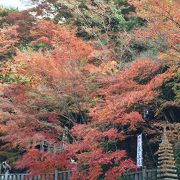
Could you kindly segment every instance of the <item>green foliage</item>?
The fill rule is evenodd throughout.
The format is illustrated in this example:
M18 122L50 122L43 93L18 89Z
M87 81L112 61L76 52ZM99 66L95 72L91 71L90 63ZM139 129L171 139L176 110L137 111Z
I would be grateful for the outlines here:
M172 80L170 80L165 84L164 85L162 88L162 94L161 98L168 101L172 101L171 102L173 105L174 103L178 105L180 101L180 75L178 71L176 71L171 79ZM164 105L161 107L165 107Z
M136 17L130 17L126 16L126 13L128 12L123 12L124 7L122 8L120 8L116 6L110 6L109 11L108 9L107 14L110 14L112 17L110 25L111 23L111 30L114 32L129 31L133 29L134 27L143 25L142 20Z
M87 29L83 27L84 25L84 23L87 27L92 28L92 27L99 28L99 30L101 33L105 33L107 26L111 25L110 26L108 30L110 32L114 32L129 31L133 29L133 28L137 26L141 26L143 21L139 18L132 17L128 17L128 12L129 14L132 10L129 5L125 4L115 4L109 1L108 1L105 8L106 9L105 11L100 13L101 9L100 8L99 10L95 4L95 8L97 8L93 15L88 9L84 8L83 7L85 6L81 6L82 8L81 11L84 18L80 17L78 17L76 22L75 22L79 29L79 30L84 29L84 30ZM83 37L84 34L82 34L83 39L84 38L87 39L86 37ZM89 34L87 31L85 32L88 34ZM101 23L104 22L105 24ZM126 8L126 12L125 10Z
M77 28L77 36L85 40L90 40L94 43L96 47L101 48L104 46L111 46L114 53L115 59L123 61L129 61L133 59L135 54L140 50L133 47L131 49L130 45L124 45L123 42L127 41L123 39L121 33L127 32L131 32L133 29L144 25L145 21L136 16L129 15L134 12L134 8L129 4L128 4L127 0L117 0L113 1L107 0L94 1L86 0L84 1L58 1L58 3L53 3L55 15L54 20L57 23L62 23L62 18L67 19L63 23L71 28L75 25Z
M17 150L14 150L10 148L7 149L3 152L0 154L0 162L2 162L8 159L9 161L13 162L17 161L18 157L19 159L19 154Z
M18 10L13 8L1 8L0 6L0 18L7 16L12 12L18 12Z
M4 75L0 74L0 83L18 83L25 84L29 84L32 80L25 77L13 74Z

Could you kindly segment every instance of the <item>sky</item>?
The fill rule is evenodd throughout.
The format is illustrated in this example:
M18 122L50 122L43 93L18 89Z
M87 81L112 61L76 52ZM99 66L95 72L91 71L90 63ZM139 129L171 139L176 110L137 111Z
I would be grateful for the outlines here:
M20 10L24 10L28 8L27 4L26 6L25 3L22 2L22 0L0 0L0 6L6 7L10 7L17 8Z

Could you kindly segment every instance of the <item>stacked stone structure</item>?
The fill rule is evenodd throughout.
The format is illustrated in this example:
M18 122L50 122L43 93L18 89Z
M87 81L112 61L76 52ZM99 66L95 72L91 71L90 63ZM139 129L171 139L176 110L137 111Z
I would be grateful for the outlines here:
M172 145L168 140L167 136L166 127L164 127L164 133L163 131L162 141L159 146L158 155L158 167L157 176L157 180L178 180L177 169L175 165L175 161L174 156Z

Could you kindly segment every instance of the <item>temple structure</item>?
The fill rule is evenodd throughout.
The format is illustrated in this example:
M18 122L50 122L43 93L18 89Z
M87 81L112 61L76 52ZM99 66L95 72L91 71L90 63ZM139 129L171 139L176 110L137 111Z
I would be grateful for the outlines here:
M166 129L165 125L164 127L163 135L162 137L162 141L159 146L158 155L158 164L157 179L160 180L178 180L177 169L175 165L175 161L174 156L172 144L168 141Z

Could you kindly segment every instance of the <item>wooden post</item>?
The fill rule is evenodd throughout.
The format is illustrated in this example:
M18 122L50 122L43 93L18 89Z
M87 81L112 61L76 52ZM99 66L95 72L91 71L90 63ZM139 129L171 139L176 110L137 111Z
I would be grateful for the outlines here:
M53 147L53 153L56 154L57 153L56 144L54 144Z
M44 153L44 144L45 144L44 140L41 140L40 143L40 151L43 151Z
M5 180L8 180L9 178L9 173L8 169L5 173Z
M147 179L146 174L146 167L145 165L142 169L142 180L146 180Z
M54 175L54 180L58 180L58 170L56 168Z
M67 176L68 180L70 180L71 172L72 171L68 171L68 178Z

